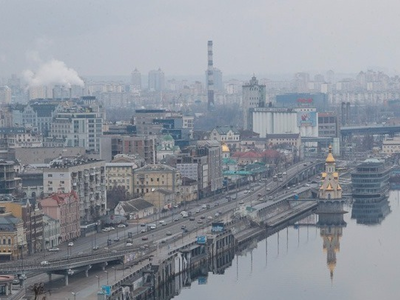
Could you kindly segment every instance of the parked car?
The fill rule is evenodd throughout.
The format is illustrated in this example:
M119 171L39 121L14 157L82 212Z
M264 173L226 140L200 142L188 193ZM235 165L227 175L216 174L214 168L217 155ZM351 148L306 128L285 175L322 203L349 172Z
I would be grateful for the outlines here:
M95 246L92 248L94 251L99 250L99 246L95 245L97 246Z
M195 218L194 217L190 217L189 220L191 221L195 221Z
M148 240L148 236L144 236L143 235L142 240Z
M70 247L74 246L74 243L73 242L69 242L68 245Z
M171 236L172 234L172 232L171 231L167 231L166 234L167 236Z
M108 228L103 228L102 231L105 232L109 232L111 230Z
M120 224L116 227L120 228L124 228L127 226L124 224Z
M50 263L47 261L41 261L40 265L45 266L49 265Z
M133 246L133 243L126 243L126 246L129 247Z
M120 238L119 237L115 237L114 240L115 242L119 242L120 240Z

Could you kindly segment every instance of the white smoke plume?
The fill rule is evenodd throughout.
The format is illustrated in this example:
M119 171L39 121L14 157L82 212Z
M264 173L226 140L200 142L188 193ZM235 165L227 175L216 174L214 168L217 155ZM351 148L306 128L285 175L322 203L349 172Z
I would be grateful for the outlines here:
M77 72L73 68L68 68L64 62L54 59L53 59L45 63L41 64L35 72L29 69L23 71L23 75L29 86L30 87L40 86L57 85L62 85L69 88L73 85L84 86L83 80L79 77Z

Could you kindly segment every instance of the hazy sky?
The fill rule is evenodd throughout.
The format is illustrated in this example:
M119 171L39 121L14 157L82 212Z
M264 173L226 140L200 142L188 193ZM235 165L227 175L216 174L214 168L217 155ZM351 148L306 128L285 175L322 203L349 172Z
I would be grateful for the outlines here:
M79 75L128 75L136 67L145 75L149 70L160 68L168 75L202 75L207 67L207 42L210 38L214 43L214 65L222 70L224 74L255 74L289 73L299 71L325 71L332 68L336 72L346 72L355 73L373 66L385 68L390 72L398 72L400 63L400 2L396 0L367 1L363 0L255 0L251 1L235 0L203 0L199 1L183 0L90 0L26 0L12 1L0 0L1 9L0 28L0 76L7 76L12 73L22 74L25 69L36 70L39 65L54 59L65 62L66 66L77 71Z

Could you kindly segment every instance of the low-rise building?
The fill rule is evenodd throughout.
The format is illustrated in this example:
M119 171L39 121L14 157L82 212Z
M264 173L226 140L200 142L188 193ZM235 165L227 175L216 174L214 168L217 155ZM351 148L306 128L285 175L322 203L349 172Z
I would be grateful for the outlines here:
M80 237L80 208L79 210L80 202L78 196L76 192L73 191L69 193L60 193L54 194L50 196L40 200L40 205L44 213L52 218L60 221L60 242L68 241Z
M126 217L127 219L134 220L145 218L150 215L154 214L154 207L150 202L146 201L142 198L135 198L137 199L133 199L126 201L120 201L117 205L114 210L114 214Z
M154 206L156 211L159 212L164 209L169 209L180 202L180 191L174 192L170 190L161 188L162 189L153 189L152 192L144 194L144 199L149 202Z
M198 183L197 181L187 177L182 177L182 182L180 194L180 198L182 199L182 202L188 202L193 201L198 199Z
M60 232L61 231L60 224L60 220L56 219L53 218L47 215L43 215L43 243L44 241L43 249L47 249L52 248L58 246L61 241L61 237Z
M27 248L26 233L24 228L22 219L14 217L11 213L7 213L3 210L0 210L0 261L5 261L16 260L25 257L27 253Z
M383 141L382 146L382 152L386 154L391 154L400 153L400 137L395 137L393 138L388 138Z
M210 134L210 139L219 141L220 143L224 143L228 146L230 150L234 151L239 148L240 140L240 133L237 129L232 126L218 126L212 130Z

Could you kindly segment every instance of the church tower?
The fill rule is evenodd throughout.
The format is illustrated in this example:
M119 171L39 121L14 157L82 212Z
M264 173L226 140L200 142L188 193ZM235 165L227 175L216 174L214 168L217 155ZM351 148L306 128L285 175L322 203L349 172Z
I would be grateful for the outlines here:
M319 189L317 215L318 213L318 220L317 225L320 230L320 235L323 240L323 249L327 254L327 263L330 273L331 280L333 279L333 275L336 264L336 254L340 249L340 239L343 233L343 228L347 225L344 219L344 213L346 213L343 209L344 200L342 198L342 189L339 183L339 173L336 171L335 160L332 154L332 149L330 145L328 154L325 163L325 171L321 175L321 185Z
M342 189L339 183L339 177L338 172L336 172L335 160L332 154L332 148L333 147L329 146L329 152L325 162L325 172L322 173L321 176L322 183L319 190L319 199L322 200L337 200L335 199L341 200L342 196Z

